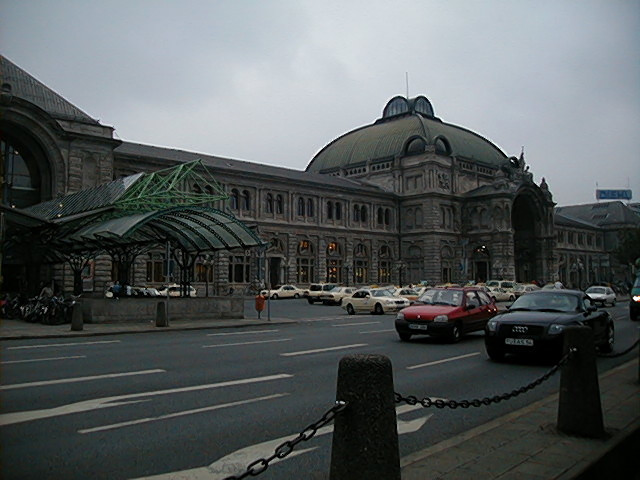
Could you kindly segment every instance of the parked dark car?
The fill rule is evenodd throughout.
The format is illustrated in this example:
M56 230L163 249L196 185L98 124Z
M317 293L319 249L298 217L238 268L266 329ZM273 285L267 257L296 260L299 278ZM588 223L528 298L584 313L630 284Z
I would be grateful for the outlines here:
M508 354L539 354L549 359L560 359L563 349L563 331L566 327L585 325L593 328L596 347L603 352L612 352L614 341L614 323L608 311L598 310L591 298L583 292L579 291L559 289L550 289L531 292L518 298L507 311L499 314L489 321L485 328L485 344L488 356L493 360L500 361Z
M395 322L395 328L401 340L408 341L414 335L430 335L447 337L451 342L456 342L466 333L483 330L488 320L498 313L496 305L486 292L476 287L460 287L456 288L435 288L427 289L412 306L405 308L398 313Z

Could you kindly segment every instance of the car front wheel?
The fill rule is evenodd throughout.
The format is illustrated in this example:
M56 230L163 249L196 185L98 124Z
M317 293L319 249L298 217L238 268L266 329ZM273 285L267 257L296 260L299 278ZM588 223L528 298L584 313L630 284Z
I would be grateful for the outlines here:
M408 341L411 339L412 335L408 333L402 332L398 332L399 337L401 341Z
M275 300L278 299L278 295L277 294L273 294L271 298Z
M350 315L354 315L355 313L355 311L352 305L350 304L348 304L346 308L347 313Z
M606 340L600 345L599 350L604 353L612 353L615 341L615 333L613 325L608 325L606 333Z
M300 298L300 296L297 292L296 294L295 292L294 297L296 299Z
M450 333L450 340L452 343L456 343L460 341L462 335L459 324L454 324Z
M488 355L491 360L499 362L503 360L504 360L505 355L504 351L494 347L489 347L487 346L486 350Z
M383 308L381 304L377 303L374 308L374 314L379 315L385 314Z

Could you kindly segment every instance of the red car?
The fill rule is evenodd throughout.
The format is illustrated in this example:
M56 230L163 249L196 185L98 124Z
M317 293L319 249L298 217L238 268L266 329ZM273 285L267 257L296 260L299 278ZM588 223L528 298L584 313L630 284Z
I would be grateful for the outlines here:
M407 341L414 335L446 336L451 342L458 342L463 334L476 331L482 331L489 320L498 313L498 309L492 299L482 290L476 287L461 287L457 288L433 288L426 290L414 304L398 312L395 322L395 327L401 340Z

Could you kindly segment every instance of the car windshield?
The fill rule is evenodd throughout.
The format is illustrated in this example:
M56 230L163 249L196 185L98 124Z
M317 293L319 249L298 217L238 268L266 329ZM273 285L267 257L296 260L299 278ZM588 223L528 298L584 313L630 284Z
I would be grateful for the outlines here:
M383 297L392 296L392 292L389 290L385 289L381 289L379 290L372 290L371 293L373 297Z
M586 293L597 293L602 294L606 293L605 288L603 287L591 287L586 290Z
M431 289L424 292L419 301L426 304L435 305L441 305L460 306L462 303L462 292L458 290L435 289Z
M529 294L518 298L512 305L510 311L519 310L547 311L570 312L574 312L578 310L579 302L579 298L573 295L549 292L544 294Z
M343 287L337 286L333 288L329 291L332 292L339 292L343 289L341 288Z

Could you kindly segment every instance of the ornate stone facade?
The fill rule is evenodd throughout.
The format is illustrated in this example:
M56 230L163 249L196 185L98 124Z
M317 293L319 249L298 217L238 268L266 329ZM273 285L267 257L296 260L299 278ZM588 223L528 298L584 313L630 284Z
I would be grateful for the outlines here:
M306 172L114 140L112 128L101 125L1 56L3 70L0 125L4 160L3 204L22 207L139 172L150 172L199 158L231 198L210 206L228 212L252 227L271 245L266 250L219 252L199 258L194 268L193 283L201 293L242 290L258 279L270 284L293 283L301 285L322 281L355 284L482 281L491 278L549 281L556 278L570 260L557 253L552 196L546 183L536 186L523 158L509 157L482 136L438 119L426 98L408 99L393 97L376 123L351 131L329 144L310 162ZM157 285L165 278L163 251L145 253L135 260L131 283ZM85 289L100 294L114 274L111 259L103 255L93 260L85 274ZM64 267L39 265L39 278L53 277L66 286L72 280ZM21 265L5 262L4 275L19 275ZM9 181L24 181L27 188L20 191ZM605 255L603 243L597 255Z

